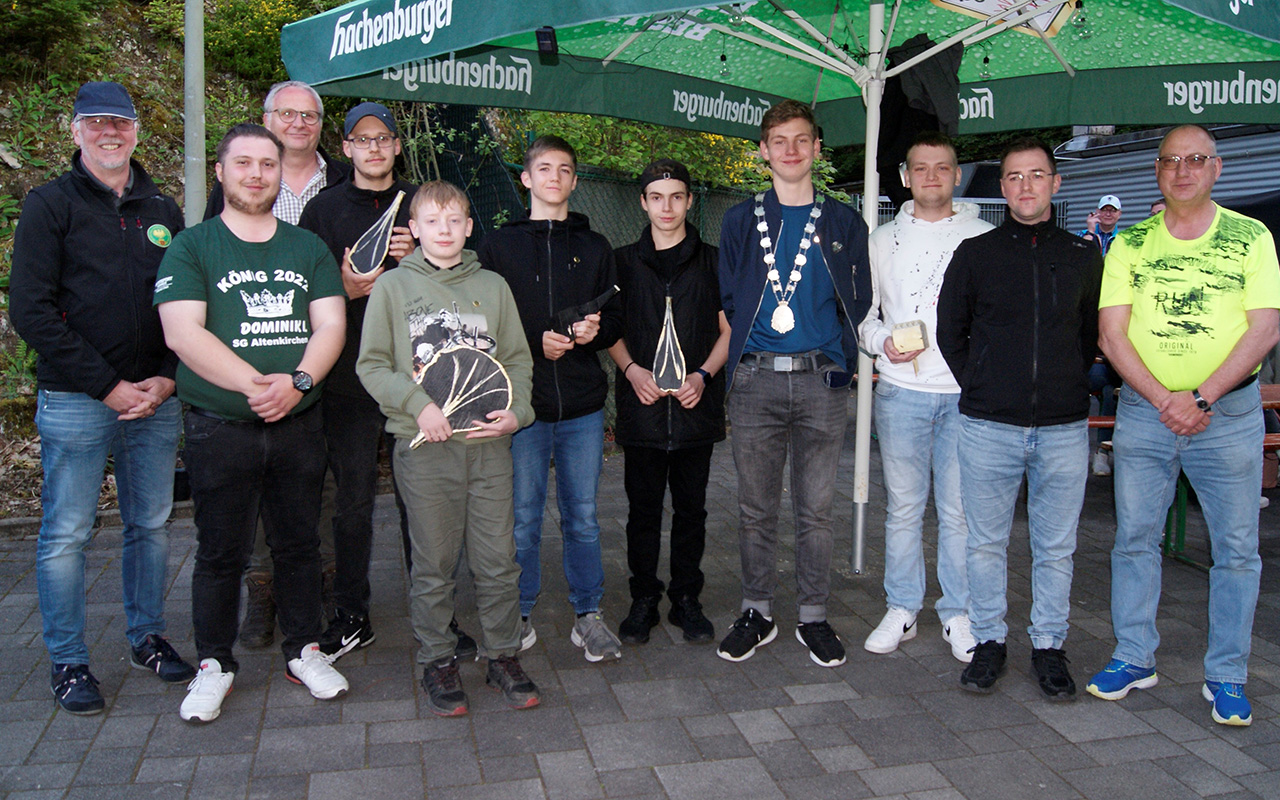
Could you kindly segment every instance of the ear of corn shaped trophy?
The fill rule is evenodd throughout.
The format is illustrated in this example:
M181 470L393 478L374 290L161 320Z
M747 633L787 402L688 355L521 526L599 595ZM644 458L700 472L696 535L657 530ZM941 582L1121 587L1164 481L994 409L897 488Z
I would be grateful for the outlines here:
M663 326L656 352L653 370L654 381L661 390L667 392L676 392L682 385L686 375L686 365L680 346L673 316L672 299L669 295L666 299L666 305Z
M350 256L353 271L358 274L366 274L375 270L381 265L387 254L397 212L406 193L400 191L386 211L357 241L351 250Z

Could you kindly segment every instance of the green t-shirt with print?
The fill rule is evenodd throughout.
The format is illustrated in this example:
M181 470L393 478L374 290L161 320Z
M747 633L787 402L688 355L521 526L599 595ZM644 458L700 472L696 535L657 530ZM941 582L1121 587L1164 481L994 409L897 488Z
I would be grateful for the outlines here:
M1273 236L1261 222L1220 207L1206 233L1194 240L1180 240L1168 233L1163 212L1118 234L1106 257L1099 307L1132 305L1128 336L1147 368L1162 385L1175 392L1195 389L1222 364L1248 327L1246 311L1264 308L1280 308L1280 270Z
M311 333L309 306L312 300L344 294L339 271L331 253L317 235L280 221L272 238L264 242L246 242L235 236L217 216L177 235L160 265L154 292L154 304L183 300L197 300L207 303L205 328L262 374L292 373L301 361ZM178 397L184 402L231 419L258 420L243 394L217 387L180 362L176 376ZM307 393L291 413L297 414L313 405L320 397L319 389Z

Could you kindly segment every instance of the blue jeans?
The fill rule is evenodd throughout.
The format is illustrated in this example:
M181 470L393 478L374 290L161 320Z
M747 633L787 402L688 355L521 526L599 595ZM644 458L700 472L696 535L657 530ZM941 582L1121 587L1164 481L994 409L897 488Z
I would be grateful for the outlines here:
M1127 385L1122 389L1114 438L1117 532L1112 557L1112 622L1117 641L1114 657L1142 667L1154 667L1159 637L1155 621L1161 586L1161 540L1166 511L1172 500L1180 468L1186 473L1197 494L1208 528L1214 562L1209 575L1208 646L1203 662L1206 680L1243 684L1246 680L1251 633L1259 587L1261 561L1258 551L1258 496L1261 483L1261 451L1264 429L1257 383L1225 395L1215 403L1209 428L1193 437L1176 436L1159 421L1159 412Z
M528 616L537 602L541 589L540 548L551 460L554 455L557 495L563 539L563 568L569 588L569 600L576 614L596 613L603 593L603 569L596 507L596 496L602 467L604 409L592 414L558 422L537 421L513 435L511 449L514 465L514 489L516 558L522 570L520 581L520 608L522 616Z
M938 521L937 576L942 594L934 608L943 623L955 616L968 613L969 591L966 570L966 542L968 534L961 497L958 446L960 429L959 394L924 392L897 386L881 378L876 388L875 419L888 502L885 530L885 570L884 585L888 606L917 612L922 609L927 586L922 531L931 478Z
M171 510L175 460L180 422L180 403L172 396L151 417L119 422L116 411L85 394L40 390L35 421L41 438L43 518L36 551L37 582L45 643L53 663L89 664L89 652L85 642L85 546L90 542L108 453L114 457L116 483L123 526L122 581L127 637L132 647L140 646L148 635L164 633L164 595L169 541L166 523Z
M789 455L791 459L791 497L795 515L795 566L799 623L825 621L832 553L836 470L848 422L848 388L828 389L820 372L774 372L744 360L735 371L733 388L728 397L728 414L733 426L731 442L739 484L740 550L743 581L742 611L753 609L766 616L772 614L772 603L778 579L776 555L783 472Z
M968 526L967 565L970 593L972 631L976 641L1003 641L1007 634L1007 550L1020 483L1025 472L1028 484L1029 535L1032 558L1032 610L1028 633L1034 648L1062 648L1067 635L1076 533L1086 485L1089 450L1087 420L1051 426L1025 428L962 415L959 455L963 504Z

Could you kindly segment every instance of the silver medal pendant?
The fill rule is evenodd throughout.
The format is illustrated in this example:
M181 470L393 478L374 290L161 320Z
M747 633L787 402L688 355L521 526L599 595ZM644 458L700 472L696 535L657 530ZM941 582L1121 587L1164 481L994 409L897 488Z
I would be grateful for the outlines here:
M781 301L774 311L771 318L771 327L776 331L782 334L786 334L795 327L795 321L794 314L786 301Z

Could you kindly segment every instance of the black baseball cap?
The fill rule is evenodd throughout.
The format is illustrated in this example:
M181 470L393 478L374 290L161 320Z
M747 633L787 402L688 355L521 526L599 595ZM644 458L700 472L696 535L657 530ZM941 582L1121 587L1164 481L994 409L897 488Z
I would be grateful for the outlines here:
M639 180L642 195L650 183L660 180L672 179L684 182L688 190L693 187L688 169L680 162L670 158L661 158L647 165L640 175Z
M361 119L368 116L372 116L383 122L392 135L398 137L398 130L393 115L384 105L374 102L363 102L352 108L346 115L344 125L344 137L349 137L351 132Z
M138 116L130 96L124 86L115 82L86 82L79 88L73 109L74 116L111 116L131 120L137 120Z

